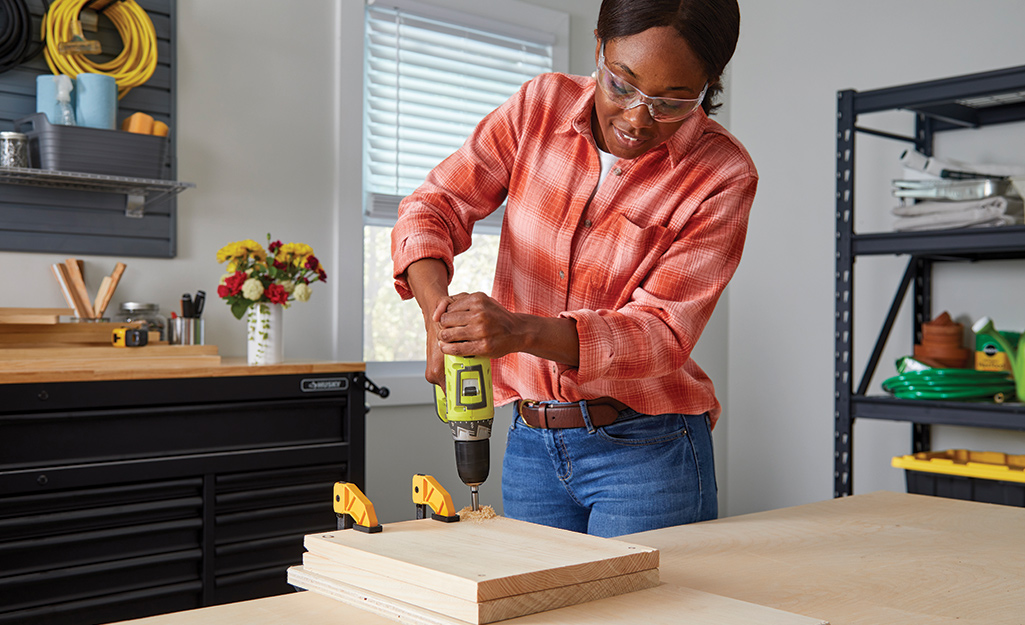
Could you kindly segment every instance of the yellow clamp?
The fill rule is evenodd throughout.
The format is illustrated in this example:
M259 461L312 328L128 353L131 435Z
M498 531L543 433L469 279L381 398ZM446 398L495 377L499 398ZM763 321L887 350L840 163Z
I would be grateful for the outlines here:
M431 515L431 519L447 522L455 522L461 520L455 510L451 496L438 482L433 476L421 474L415 474L412 480L412 499L416 505L417 519L426 518L426 510L429 505L433 511Z
M340 530L352 528L355 521L355 529L369 533L376 533L382 531L382 526L378 523L373 504L355 484L346 482L335 482L334 487L334 498L333 507L338 519L338 529Z

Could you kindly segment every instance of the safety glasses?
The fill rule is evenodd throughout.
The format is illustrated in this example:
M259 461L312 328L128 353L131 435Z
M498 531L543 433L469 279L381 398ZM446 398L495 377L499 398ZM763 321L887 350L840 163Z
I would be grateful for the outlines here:
M600 50L596 77L597 81L606 97L615 105L625 110L631 109L643 103L647 108L653 120L660 122L672 122L679 121L687 117L697 109L701 104L708 88L707 81L698 97L693 99L687 99L660 97L650 97L642 92L630 83L617 75L607 66L604 55L604 41Z

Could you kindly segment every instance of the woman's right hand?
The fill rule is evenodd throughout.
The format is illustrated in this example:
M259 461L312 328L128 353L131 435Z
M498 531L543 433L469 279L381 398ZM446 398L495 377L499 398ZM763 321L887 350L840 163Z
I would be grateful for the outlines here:
M439 300L430 318L425 318L425 324L427 333L426 356L426 367L425 376L428 382L445 388L445 380L444 357L438 335L441 329L440 316L444 313L452 299L450 296Z

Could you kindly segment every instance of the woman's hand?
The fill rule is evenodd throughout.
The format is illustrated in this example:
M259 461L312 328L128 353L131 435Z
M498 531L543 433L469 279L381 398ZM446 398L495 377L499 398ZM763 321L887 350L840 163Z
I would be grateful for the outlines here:
M515 352L523 352L564 364L575 366L579 363L579 340L574 319L548 318L511 312L494 299L479 292L470 294L462 293L450 297L447 306L436 307L434 319L440 325L437 337L441 353L464 356L471 355L496 358Z
M438 301L437 305L430 318L425 318L425 325L427 333L426 352L426 366L425 377L427 381L438 386L445 387L444 354L438 337L441 327L438 319L452 301L452 297L444 297Z
M494 358L516 351L523 351L525 340L522 316L513 314L492 298L483 293L478 292L473 294L461 293L450 297L447 305L436 308L434 318L440 328L437 336L441 351L445 354L464 356L471 355Z

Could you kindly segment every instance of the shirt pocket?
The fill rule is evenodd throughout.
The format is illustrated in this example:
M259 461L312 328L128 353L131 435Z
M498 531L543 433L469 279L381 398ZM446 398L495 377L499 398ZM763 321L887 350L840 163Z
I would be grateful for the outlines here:
M586 237L578 259L579 275L586 287L587 293L581 293L583 308L617 308L628 302L634 289L640 285L674 239L674 233L667 228L657 225L642 227L635 224L622 214L618 213L598 224Z

